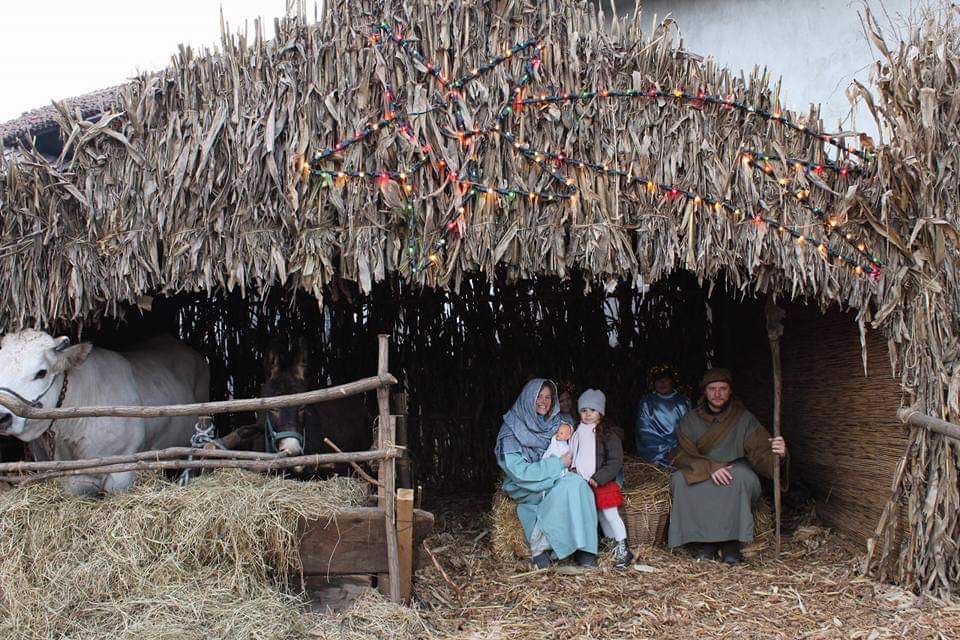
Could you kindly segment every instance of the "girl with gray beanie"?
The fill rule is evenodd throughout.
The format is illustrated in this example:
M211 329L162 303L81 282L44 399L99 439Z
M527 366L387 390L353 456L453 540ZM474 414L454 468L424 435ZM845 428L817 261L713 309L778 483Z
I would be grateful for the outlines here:
M622 431L605 419L605 397L602 391L588 388L580 397L578 403L580 422L570 442L572 460L571 469L586 479L594 492L599 522L605 536L613 539L617 543L612 554L617 568L624 568L634 559L626 544L626 528L617 508L623 504L622 493L616 479L623 466Z

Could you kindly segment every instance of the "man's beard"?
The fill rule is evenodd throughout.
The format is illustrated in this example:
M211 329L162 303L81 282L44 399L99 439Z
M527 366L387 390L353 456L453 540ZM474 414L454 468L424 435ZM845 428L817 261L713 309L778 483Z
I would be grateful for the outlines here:
M709 413L714 414L719 414L724 412L729 406L732 399L732 395L727 398L727 400L718 408L714 408L713 404L708 400L706 408Z

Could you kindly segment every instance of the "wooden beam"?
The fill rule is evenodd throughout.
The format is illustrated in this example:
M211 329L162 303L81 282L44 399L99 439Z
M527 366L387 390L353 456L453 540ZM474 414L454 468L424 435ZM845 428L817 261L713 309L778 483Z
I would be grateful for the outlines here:
M399 562L395 516L395 474L396 468L392 458L381 462L378 472L380 485L379 490L380 506L384 509L385 515L384 523L386 536L388 564L389 596L392 602L400 603L400 587ZM387 386L380 386L377 391L379 422L379 439L378 448L391 449L395 443L395 425L390 418L389 399L389 390ZM389 336L381 333L378 337L378 376L388 375L389 355Z
M329 454L315 454L291 457L280 457L262 460L217 459L213 458L190 460L179 459L163 460L150 460L66 469L53 469L33 474L0 476L0 480L8 482L35 482L57 477L81 475L98 475L121 472L181 469L204 469L237 468L260 472L299 466L313 467L326 464L337 463L392 459L398 455L397 449L381 450L377 449L367 451Z
M342 511L334 516L303 522L300 552L304 575L338 575L363 573L380 574L389 572L387 541L387 532L383 524L386 514L382 508L362 507ZM434 521L433 515L427 511L412 510L412 538L413 542L412 565L414 569L422 568L430 560L420 556L419 547L432 532Z
M401 488L397 490L397 528L400 583L400 592L401 600L405 603L409 603L412 593L413 557L413 509L414 493L412 489Z
M960 426L934 417L923 414L914 409L906 408L901 408L898 412L899 419L905 423L915 426L921 427L956 440L960 440Z
M374 390L386 390L389 386L397 383L397 379L385 371L376 376L328 388L281 396L160 406L111 406L89 407L36 408L0 392L0 404L19 417L30 419L59 420L84 417L132 417L145 418L179 416L194 416L253 411L329 401Z
M165 449L87 459L64 461L40 461L28 462L24 461L0 463L0 472L13 472L17 473L35 471L75 469L141 461L151 461L192 456L197 458L258 460L270 460L283 457L279 454L274 454L249 451L241 451L214 449L200 449L189 447L170 447Z

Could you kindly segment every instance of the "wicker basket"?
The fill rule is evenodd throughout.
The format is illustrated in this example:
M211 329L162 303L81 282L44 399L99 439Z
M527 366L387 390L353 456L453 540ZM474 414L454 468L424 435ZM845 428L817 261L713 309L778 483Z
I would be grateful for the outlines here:
M647 511L629 507L622 509L621 513L626 527L628 545L632 548L639 546L659 546L664 544L670 512L670 503L657 505L658 509Z
M662 468L628 456L624 465L625 482L624 493L624 503L620 511L626 526L629 546L634 547L642 545L658 546L664 544L671 507L669 483L670 473Z

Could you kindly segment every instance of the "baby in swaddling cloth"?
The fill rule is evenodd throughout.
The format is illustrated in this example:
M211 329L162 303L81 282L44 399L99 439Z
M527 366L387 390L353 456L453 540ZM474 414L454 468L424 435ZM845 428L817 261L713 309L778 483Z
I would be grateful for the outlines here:
M569 424L565 423L561 423L556 433L551 439L550 445L542 455L541 460L551 457L561 458L565 454L570 453L570 448L569 441L573 433L573 427Z

